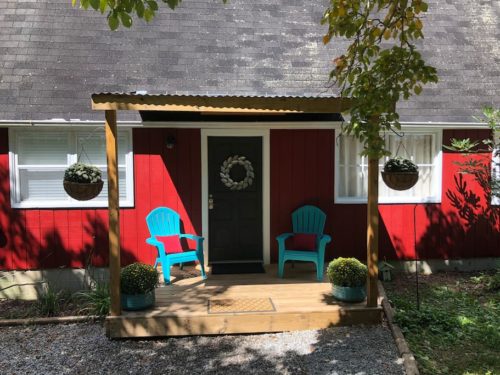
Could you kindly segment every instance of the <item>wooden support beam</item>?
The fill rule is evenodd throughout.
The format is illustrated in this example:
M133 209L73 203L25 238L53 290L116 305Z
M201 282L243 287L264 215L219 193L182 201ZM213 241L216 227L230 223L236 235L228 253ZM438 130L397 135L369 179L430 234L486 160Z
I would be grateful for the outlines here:
M105 93L92 95L92 110L136 110L159 111L183 111L222 114L270 114L303 113L340 113L350 108L351 100L344 98L322 97L305 98L299 97L257 97L223 96L212 97L206 96L158 95L120 94Z
M367 289L367 307L377 307L378 289L377 281L378 277L378 251L379 229L378 196L379 169L378 164L379 160L373 157L369 157L368 166L368 189L367 222L367 264L368 268Z
M111 316L121 316L120 289L120 232L119 209L118 163L117 134L117 114L115 110L105 110L105 117L106 151L107 158L108 190L109 235L109 249L110 297L111 301L110 312Z

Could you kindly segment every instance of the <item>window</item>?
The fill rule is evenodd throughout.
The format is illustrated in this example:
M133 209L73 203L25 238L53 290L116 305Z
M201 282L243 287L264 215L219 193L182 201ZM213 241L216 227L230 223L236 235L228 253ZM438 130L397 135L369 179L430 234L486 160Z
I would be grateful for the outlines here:
M16 208L101 207L107 207L107 170L104 129L85 130L11 129L9 135L10 144L11 196L12 206ZM104 182L103 190L95 199L88 201L78 201L71 198L64 192L63 182L65 168L78 161L95 165L101 169ZM118 155L120 203L122 207L133 206L133 160L130 130L119 130L118 135Z
M386 134L386 145L393 155L397 154L403 157L409 158L419 166L419 181L412 189L405 191L397 191L389 189L384 183L380 174L379 177L379 202L384 203L407 203L440 202L441 198L441 130L427 130L423 131L411 130L404 130L404 138L394 134ZM336 146L336 203L366 203L367 197L368 160L366 156L360 156L363 147L355 137L341 135L338 139ZM381 171L383 165L388 158L383 158L378 166Z
M492 172L491 176L492 184L492 196L491 205L500 205L500 148L495 148L492 153ZM498 140L497 143L498 145Z

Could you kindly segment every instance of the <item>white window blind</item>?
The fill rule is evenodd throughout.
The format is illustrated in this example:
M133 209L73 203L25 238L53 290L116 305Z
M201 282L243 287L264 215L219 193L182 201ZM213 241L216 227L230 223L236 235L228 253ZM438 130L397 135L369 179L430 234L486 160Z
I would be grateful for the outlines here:
M491 203L494 205L500 205L500 149L498 148L493 150L492 155L492 182L493 180L492 189L492 199Z
M386 134L385 139L387 148L392 154L411 159L419 168L419 181L412 189L404 191L398 191L390 189L384 183L380 174L379 177L379 202L384 203L437 202L441 200L441 135L440 131L422 132L405 132L402 138L395 134ZM368 157L359 155L363 148L361 144L355 137L341 135L338 139L336 161L336 203L365 203L367 198L368 172ZM381 171L384 163L389 159L385 157L378 165Z
M89 131L85 130L17 129L11 129L9 137L10 141L11 175L11 193L13 207L23 208L46 207L107 207L107 169L104 132L102 129ZM65 192L62 184L65 168L78 161L98 166L102 171L104 186L99 196L89 201L77 201L69 197ZM118 134L118 154L120 201L120 206L133 206L133 160L131 138L131 132L127 130L120 130Z

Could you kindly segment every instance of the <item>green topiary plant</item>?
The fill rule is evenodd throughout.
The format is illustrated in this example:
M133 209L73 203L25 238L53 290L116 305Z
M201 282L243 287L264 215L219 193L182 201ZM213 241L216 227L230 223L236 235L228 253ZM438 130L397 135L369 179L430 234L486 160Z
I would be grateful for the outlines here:
M418 172L418 166L411 161L411 160L400 157L390 158L384 165L384 167L383 171L386 172Z
M98 167L82 163L75 163L66 169L64 177L64 181L80 183L97 183L102 181L102 172Z
M330 262L328 266L327 273L329 279L331 283L337 286L348 287L360 287L365 285L367 277L367 267L356 258L346 258L340 257Z
M144 294L153 290L158 284L158 275L156 270L153 266L140 263L134 263L122 268L120 280L122 293L131 295Z

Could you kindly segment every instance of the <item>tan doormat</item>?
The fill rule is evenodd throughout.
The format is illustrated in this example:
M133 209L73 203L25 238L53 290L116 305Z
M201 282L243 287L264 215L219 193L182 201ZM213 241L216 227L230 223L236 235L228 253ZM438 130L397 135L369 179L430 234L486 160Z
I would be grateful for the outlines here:
M262 312L272 312L276 311L275 307L271 299L272 298L245 298L223 299L214 299L210 298L208 302L208 314L231 313L239 313Z

